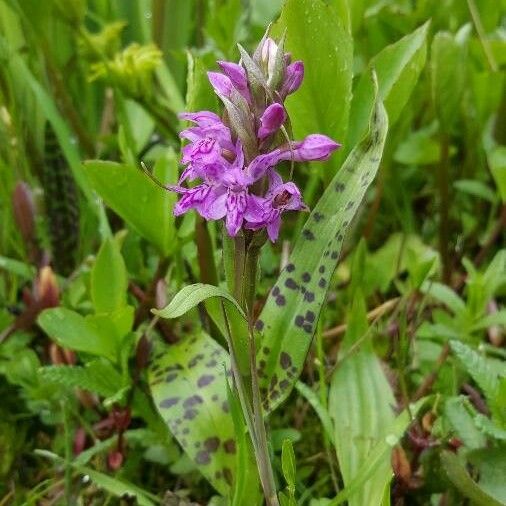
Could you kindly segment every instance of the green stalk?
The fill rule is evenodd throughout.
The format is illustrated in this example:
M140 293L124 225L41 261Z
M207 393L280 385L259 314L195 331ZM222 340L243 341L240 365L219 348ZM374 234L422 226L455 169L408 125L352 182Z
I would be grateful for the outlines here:
M72 504L72 469L71 464L73 456L73 442L71 428L71 417L69 403L69 399L67 399L62 401L63 422L65 446L65 458L64 481L64 491L66 504Z
M451 268L449 246L449 177L448 173L449 169L448 165L449 161L449 140L447 134L443 133L441 136L441 150L440 165L437 174L437 179L439 195L439 213L440 217L439 230L439 249L441 258L443 275L443 282L447 284L451 281Z
M264 421L257 372L255 339L250 319L249 332L249 348L252 396L254 429L256 434L256 444L254 444L255 455L259 472L261 482L267 502L268 506L279 506L276 490L276 486L272 466L270 459L266 430Z
M245 267L245 254L246 256L245 239L243 235L239 235L234 238L234 287L233 292L234 296L239 303L244 307L243 300L243 279Z
M260 246L251 241L248 248L245 265L244 285L242 290L244 303L248 318L248 346L250 366L252 406L253 410L253 420L256 436L256 443L254 447L260 478L265 497L269 506L279 506L276 490L274 475L270 459L266 430L264 420L257 372L256 355L256 348L253 327L255 295L256 295L256 282L258 265L260 250Z

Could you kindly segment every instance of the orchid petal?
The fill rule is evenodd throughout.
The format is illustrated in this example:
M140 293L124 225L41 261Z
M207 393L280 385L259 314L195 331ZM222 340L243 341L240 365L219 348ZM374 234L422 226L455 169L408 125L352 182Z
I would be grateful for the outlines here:
M295 92L300 86L303 80L304 76L304 65L302 61L295 61L286 67L284 80L282 86L280 93L283 98Z
M229 98L232 93L233 87L232 81L226 76L220 73L216 72L207 72L208 78L216 94L222 96Z
M261 126L258 131L258 136L260 140L262 140L278 130L286 119L286 113L284 107L278 103L274 103L267 107L260 119Z

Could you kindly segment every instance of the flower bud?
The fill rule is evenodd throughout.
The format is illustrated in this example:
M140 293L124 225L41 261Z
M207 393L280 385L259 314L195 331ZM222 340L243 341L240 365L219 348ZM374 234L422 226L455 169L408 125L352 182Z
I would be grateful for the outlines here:
M229 98L232 92L233 86L231 80L226 76L220 73L216 72L208 72L207 74L210 82L217 95L223 96Z
M304 65L302 61L295 61L286 67L284 80L282 85L281 94L283 98L296 91L300 86L303 80L304 74Z
M313 134L307 136L303 141L297 144L294 150L295 152L295 161L320 161L328 159L333 151L340 147L340 145L327 136L320 134Z
M25 182L19 181L16 185L12 197L12 203L14 218L15 220L21 235L26 244L29 244L33 242L35 237L35 210L32 193L30 187Z
M79 427L76 431L74 437L73 447L73 451L74 455L78 455L85 449L86 445L86 433L83 427Z
M59 302L59 290L56 278L50 266L45 266L40 271L35 284L35 298L39 305L40 309L54 307L58 306Z
M217 62L223 71L235 87L239 90L248 90L248 84L244 68L240 65L232 62L222 61Z
M284 107L278 103L274 103L267 107L260 119L261 124L258 133L258 138L262 140L275 132L279 129L286 119L286 113Z
M123 464L124 458L123 454L119 451L118 450L114 450L108 454L107 459L108 466L111 471L116 471L121 468L122 464Z

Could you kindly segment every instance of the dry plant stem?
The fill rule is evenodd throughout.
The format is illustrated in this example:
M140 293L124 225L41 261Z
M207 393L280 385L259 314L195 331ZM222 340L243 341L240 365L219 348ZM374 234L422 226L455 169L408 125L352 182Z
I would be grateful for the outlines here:
M400 301L400 297L397 297L386 301L369 312L367 314L367 320L370 321L375 320L375 319L384 315L395 308ZM334 327L323 332L323 338L331 338L338 337L346 332L347 328L347 324L341 324L341 325Z
M451 268L449 248L449 180L448 176L449 148L449 140L446 134L442 132L440 141L441 153L440 165L437 174L437 180L439 196L439 248L442 265L442 277L445 284L449 283L451 279Z

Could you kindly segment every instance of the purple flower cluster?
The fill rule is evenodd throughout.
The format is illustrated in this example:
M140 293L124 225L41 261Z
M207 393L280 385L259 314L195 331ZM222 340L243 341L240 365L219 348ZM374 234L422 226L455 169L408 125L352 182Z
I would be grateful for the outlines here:
M282 161L300 162L305 161L326 160L339 145L325 135L313 134L300 141L289 141L287 130L289 119L283 103L286 97L298 89L303 81L304 69L302 61L290 62L290 55L283 50L283 40L278 44L271 38L265 36L251 58L240 46L241 60L240 64L218 61L222 73L209 71L208 76L214 90L225 106L224 119L211 112L181 113L180 118L194 123L179 135L190 142L183 148L182 163L185 167L178 184L168 188L182 195L174 209L176 217L193 208L206 220L224 219L228 235L235 236L241 229L258 230L265 228L271 241L277 240L281 223L281 214L285 211L306 209L300 191L293 182L284 182L274 167ZM182 183L199 179L199 185L187 188Z

